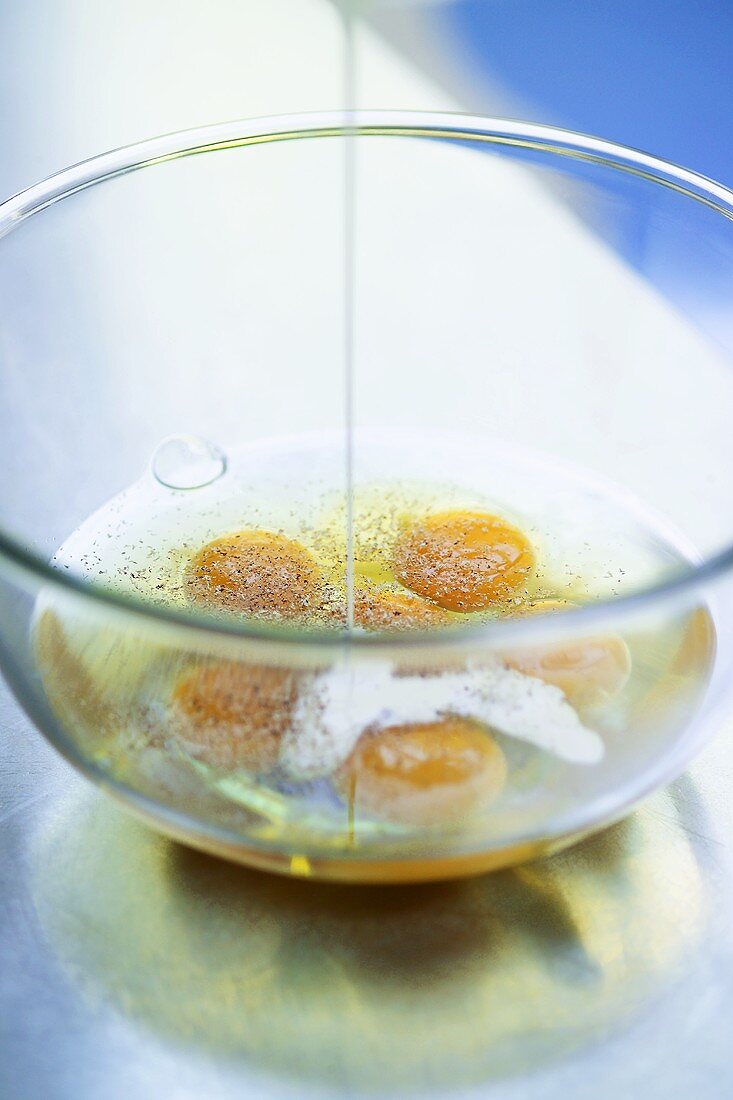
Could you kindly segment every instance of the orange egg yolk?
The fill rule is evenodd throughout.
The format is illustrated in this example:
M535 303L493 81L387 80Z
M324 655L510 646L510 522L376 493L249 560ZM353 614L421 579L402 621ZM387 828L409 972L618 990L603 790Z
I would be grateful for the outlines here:
M448 717L434 722L397 725L375 732L366 732L338 773L337 786L358 812L397 822L415 825L439 824L462 819L486 805L501 792L506 778L506 763L502 751L482 726L467 719Z
M217 608L248 614L288 618L300 616L317 609L322 590L320 573L313 557L302 545L279 534L258 530L248 530L222 537L210 542L198 552L188 567L185 583L187 594L196 601Z
M173 730L185 748L191 755L220 770L244 769L254 772L268 772L276 765L282 737L290 725L299 690L299 679L294 673L278 668L225 662L197 667L182 677L175 686L172 696Z
M463 612L482 610L507 600L524 583L534 567L534 555L531 545L521 531L501 518L483 513L452 511L432 515L413 525L398 538L394 555L395 574L404 585L420 595L449 610Z
M626 642L616 634L587 638L571 639L545 644L519 647L504 652L503 657L507 666L527 675L538 678L561 689L573 706L590 706L601 702L617 694L625 685L631 673L631 656ZM524 605L515 610L514 615L523 616L567 610L574 605L568 601L549 599Z
M414 595L386 590L373 590L363 588L354 591L354 622L364 629L377 631L428 630L445 625L450 620L445 610Z

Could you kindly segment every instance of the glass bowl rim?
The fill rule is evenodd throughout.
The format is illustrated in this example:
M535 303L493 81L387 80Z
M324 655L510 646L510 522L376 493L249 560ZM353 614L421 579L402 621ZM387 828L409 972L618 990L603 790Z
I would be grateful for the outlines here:
M33 215L85 189L134 171L190 156L253 145L301 139L354 136L400 137L453 140L524 149L591 163L636 176L697 201L733 221L733 190L703 175L637 149L586 134L534 122L453 112L386 110L340 110L242 119L174 132L99 154L66 168L0 203L0 240ZM503 640L542 633L549 614L469 625L429 632L381 633L330 632L249 621L245 623L207 614L163 607L92 584L54 568L47 560L25 548L19 538L0 528L0 562L44 585L118 612L169 626L285 645L344 646L403 648L416 645L473 644L501 632ZM566 634L582 623L591 626L608 615L625 617L688 593L723 576L733 565L733 543L699 563L692 563L684 573L621 596L600 599L553 616L553 630L561 617Z

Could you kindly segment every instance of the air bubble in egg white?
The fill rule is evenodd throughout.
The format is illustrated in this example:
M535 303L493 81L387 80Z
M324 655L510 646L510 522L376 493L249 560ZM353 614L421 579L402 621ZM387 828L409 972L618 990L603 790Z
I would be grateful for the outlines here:
M221 449L202 438L190 435L176 435L163 440L156 449L151 460L151 471L158 482L168 488L180 490L191 490L211 484L225 473L227 465L226 455Z

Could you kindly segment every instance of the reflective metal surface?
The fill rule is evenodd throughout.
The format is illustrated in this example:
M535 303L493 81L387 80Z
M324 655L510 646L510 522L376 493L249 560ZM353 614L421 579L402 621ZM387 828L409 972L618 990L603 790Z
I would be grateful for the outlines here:
M330 886L273 878L192 852L145 829L81 780L42 742L4 690L1 715L0 1016L0 1095L18 1097L268 1097L318 1095L430 1095L512 1097L592 1096L701 1097L727 1096L733 1084L729 1055L733 985L729 779L733 752L724 733L685 778L652 799L628 821L555 857L509 872L449 884L383 888Z

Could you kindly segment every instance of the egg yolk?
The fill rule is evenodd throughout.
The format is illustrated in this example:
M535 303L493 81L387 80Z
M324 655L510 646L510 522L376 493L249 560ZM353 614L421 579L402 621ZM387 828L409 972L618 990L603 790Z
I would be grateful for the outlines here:
M365 588L354 591L354 622L364 629L377 631L426 630L445 625L450 619L445 610L414 595L386 590L371 590Z
M320 573L313 557L302 545L279 534L258 530L248 530L219 538L204 546L196 555L188 567L185 583L187 594L196 601L216 608L275 617L293 618L317 609L322 589Z
M626 685L631 671L631 656L626 642L618 635L607 635L518 648L503 652L505 665L526 675L535 677L562 690L569 702L576 707L597 704L615 695ZM513 615L522 616L566 610L574 605L569 601L549 599L524 605L515 611Z
M172 693L173 729L185 749L196 758L222 771L242 769L257 773L270 771L276 764L282 737L290 725L299 690L299 680L295 674L280 668L229 663L198 666L179 680Z
M428 516L402 533L397 542L394 555L395 574L406 587L446 609L459 612L482 610L507 600L526 579L534 566L534 554L531 546L521 531L503 519L484 513L452 511Z
M433 722L397 725L375 732L365 732L338 774L336 780L337 786L355 809L364 814L410 825L428 825L446 823L464 818L491 802L502 790L506 776L506 764L503 752L482 726L467 719L456 717L446 717Z

